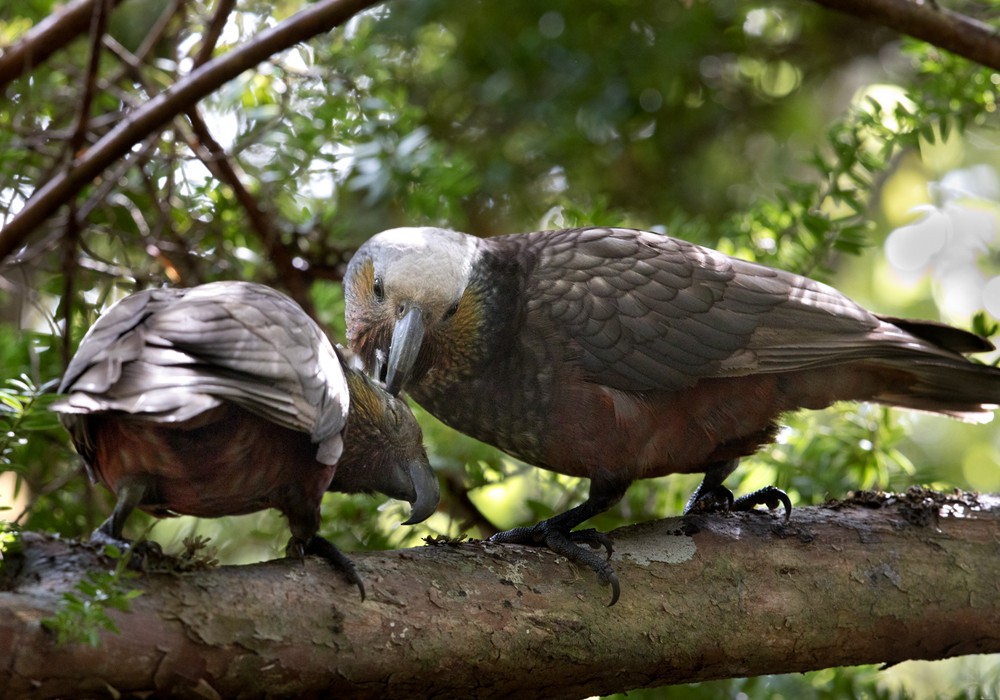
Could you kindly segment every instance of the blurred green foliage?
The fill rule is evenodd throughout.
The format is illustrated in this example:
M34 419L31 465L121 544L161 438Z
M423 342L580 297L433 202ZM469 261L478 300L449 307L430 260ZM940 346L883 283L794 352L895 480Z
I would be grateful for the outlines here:
M381 228L436 223L482 235L586 224L643 226L834 282L876 309L927 317L938 315L930 279L906 288L888 272L877 249L889 230L913 218L912 206L933 202L932 185L953 169L980 164L1000 169L997 96L1000 74L809 3L784 1L514 0L507 2L421 0L378 7L336 31L285 51L220 88L199 105L210 130L273 230L257 228L231 182L220 180L184 115L83 191L71 211L59 210L0 273L0 508L0 515L24 527L84 536L109 513L112 501L103 488L91 485L44 405L71 351L102 309L131 290L163 284L192 285L216 279L252 279L287 289L307 288L318 317L336 339L344 339L340 277L354 247ZM996 431L873 407L848 405L790 416L776 446L746 461L728 483L738 494L774 482L801 504L821 502L860 488L904 489L911 484L1000 489ZM427 533L482 535L487 527L531 523L581 501L587 483L535 469L454 432L416 408L445 491L445 506L423 527L399 528L406 507L374 497L326 497L323 532L346 551L416 545ZM78 120L89 47L83 37L5 89L0 114L0 225L73 156L68 147ZM149 20L167 4L155 0L127 0L111 19L111 31L130 51L147 42L156 50L133 63L106 48L84 142L93 144L122 117L188 72L215 6L205 0L189 0L155 37L153 22L136 25L129 12ZM732 681L633 693L630 697L899 697L906 684L867 668ZM288 533L276 513L210 520L179 518L157 523L149 535L175 553L193 538L210 537L224 563L279 557ZM635 484L619 506L592 521L600 529L678 513L700 477L676 476ZM215 50L221 53L305 5L301 0L238 4ZM84 637L103 626L97 598L120 601L117 582L87 581L71 601ZM50 0L0 7L0 44L10 42L53 10ZM996 696L996 675L962 686ZM151 520L136 514L126 530L133 537L145 532ZM996 323L981 314L974 328L992 334ZM995 267L1000 255L989 245L982 265Z
M0 520L0 570L2 570L6 560L22 551L23 547L23 543L21 539L19 529L17 525L9 522Z

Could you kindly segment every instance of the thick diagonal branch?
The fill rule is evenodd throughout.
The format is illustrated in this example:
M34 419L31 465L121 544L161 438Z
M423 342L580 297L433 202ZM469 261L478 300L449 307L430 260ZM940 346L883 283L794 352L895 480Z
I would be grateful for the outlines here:
M951 11L937 3L929 0L812 0L821 5L894 30L929 43L987 67L1000 71L1000 28L990 26L974 18Z
M94 13L94 9L98 0L75 0L62 7L57 9L43 21L30 29L15 43L3 49L0 55L0 90L4 89L8 83L29 72L35 66L44 62L54 53L65 47L69 42L86 33ZM122 0L112 0L114 6L118 5Z

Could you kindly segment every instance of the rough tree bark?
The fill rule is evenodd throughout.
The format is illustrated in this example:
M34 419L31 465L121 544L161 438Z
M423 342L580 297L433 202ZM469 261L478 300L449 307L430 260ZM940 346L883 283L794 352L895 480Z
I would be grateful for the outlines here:
M822 668L837 665L936 658L1000 650L1000 498L957 494L945 496L917 489L895 497L873 496L795 511L789 525L765 512L672 518L617 530L614 561L623 585L621 601L612 608L594 576L544 551L466 543L352 555L368 583L369 599L360 603L354 589L317 559L217 568L184 575L144 575L137 582L145 592L126 614L115 614L122 633L104 635L102 647L57 646L38 620L52 614L61 594L101 561L87 547L35 534L25 535L26 548L19 562L7 561L7 579L0 597L0 696L34 698L133 691L193 697L340 696L383 698L536 696L574 698L660 684Z

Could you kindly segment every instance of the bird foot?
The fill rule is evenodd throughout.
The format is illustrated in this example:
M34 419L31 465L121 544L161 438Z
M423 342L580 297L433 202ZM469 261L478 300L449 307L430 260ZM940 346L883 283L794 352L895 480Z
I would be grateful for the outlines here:
M789 498L785 492L774 486L767 486L735 499L732 491L720 484L716 488L696 492L688 503L684 510L684 515L701 513L733 511L749 511L762 504L772 511L782 505L785 510L784 519L785 523L789 520L792 506Z
M149 540L141 540L136 542L113 536L99 527L91 534L89 541L101 551L110 546L116 548L122 558L128 557L127 566L133 569L144 569L147 563L170 559L163 552L159 543Z
M488 542L500 544L518 544L539 547L545 547L575 563L589 568L595 572L602 584L612 586L612 597L609 607L619 601L620 587L617 575L608 562L613 552L613 543L609 536L594 529L588 529L568 532L552 525L547 521L543 521L533 526L516 528L496 534L489 538ZM581 543L595 549L605 548L607 558L602 558L593 552L579 546Z
M748 511L759 505L764 505L770 510L775 510L780 506L784 506L784 522L789 522L792 507L789 497L783 490L771 485L742 496L732 502L731 509L735 511Z
M318 535L314 535L307 541L292 536L286 547L286 556L297 558L301 560L307 555L314 555L325 559L336 568L342 572L347 580L358 587L363 602L366 595L364 584L352 561L335 547L331 542Z
M725 512L731 509L735 501L732 491L722 484L711 489L702 490L700 487L690 498L683 511L683 515L717 512Z

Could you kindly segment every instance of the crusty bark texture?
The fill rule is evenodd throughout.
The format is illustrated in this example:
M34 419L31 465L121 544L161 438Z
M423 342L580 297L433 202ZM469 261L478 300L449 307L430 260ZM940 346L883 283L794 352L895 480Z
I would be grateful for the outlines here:
M1000 498L914 489L900 495L862 494L847 501L796 509L789 524L766 512L687 516L616 530L613 561L623 586L618 605L607 607L609 593L593 576L547 551L474 542L440 543L415 549L350 555L369 584L366 602L324 561L313 558L221 567L181 574L145 573L132 582L144 591L127 613L112 613L121 633L106 633L99 647L59 645L38 621L54 613L62 597L86 572L111 566L86 545L25 532L23 553L6 558L0 583L0 696L34 698L95 696L146 692L183 697L581 697L657 685L864 663L938 658L1000 650Z

